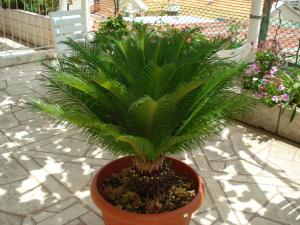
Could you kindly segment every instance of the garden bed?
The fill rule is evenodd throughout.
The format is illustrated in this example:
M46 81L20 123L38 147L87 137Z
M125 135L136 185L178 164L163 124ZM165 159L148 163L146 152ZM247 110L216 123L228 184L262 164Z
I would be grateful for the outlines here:
M276 105L272 107L269 107L263 104L259 104L253 112L249 113L243 117L240 121L258 128L265 130L274 134L288 139L297 143L300 143L300 109L298 108L294 119L290 124L290 120L292 111L291 109L284 109L286 110L281 109L279 105Z

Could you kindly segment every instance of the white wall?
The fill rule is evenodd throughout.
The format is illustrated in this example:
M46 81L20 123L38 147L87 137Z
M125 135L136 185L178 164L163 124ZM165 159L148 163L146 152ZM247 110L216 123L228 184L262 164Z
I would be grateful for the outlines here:
M27 12L20 10L14 10L2 9L0 6L0 18L4 18L4 20L0 20L0 31L6 34L12 36L18 40L20 39L26 43L30 43L34 47L53 46L53 40L50 26L49 17L41 15L35 13Z

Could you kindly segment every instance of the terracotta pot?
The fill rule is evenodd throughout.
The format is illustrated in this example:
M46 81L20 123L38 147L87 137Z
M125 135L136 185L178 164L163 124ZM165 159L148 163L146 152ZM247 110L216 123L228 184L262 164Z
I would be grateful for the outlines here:
M189 203L183 207L173 211L157 214L139 214L130 212L117 208L112 205L102 197L98 190L98 185L105 179L109 177L114 173L116 173L127 167L131 165L131 157L125 157L113 161L102 168L98 172L93 179L91 186L91 195L93 200L96 205L102 212L105 225L188 225L191 217L192 213L196 211L204 200L205 192L203 179L197 175L197 173L190 167L184 163L178 160L172 158L168 158L173 161L173 166L175 170L181 174L194 180L197 185L198 192L195 198Z

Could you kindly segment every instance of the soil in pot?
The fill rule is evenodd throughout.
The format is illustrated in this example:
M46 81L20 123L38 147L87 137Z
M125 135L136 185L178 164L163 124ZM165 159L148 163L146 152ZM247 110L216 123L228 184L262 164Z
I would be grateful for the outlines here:
M158 173L149 175L141 174L133 167L125 168L120 172L114 174L107 179L99 186L99 190L102 196L105 196L106 200L116 207L131 212L146 214L161 213L171 211L184 206L191 201L195 197L197 188L193 180L183 176L176 172L172 167L170 160L165 160L162 168Z

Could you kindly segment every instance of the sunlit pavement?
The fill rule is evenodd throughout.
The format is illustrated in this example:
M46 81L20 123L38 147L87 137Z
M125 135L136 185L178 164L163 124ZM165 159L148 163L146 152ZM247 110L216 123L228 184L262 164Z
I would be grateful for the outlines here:
M43 68L35 63L0 69L0 203L0 225L7 225L104 225L101 215L90 200L89 185L91 178L96 171L111 160L111 156L98 148L82 141L76 130L69 130L62 126L58 127L52 122L31 111L26 109L25 100L31 96L45 94L44 90L37 79L43 74ZM238 124L233 124L223 131L223 135L216 140L205 144L203 148L188 153L183 157L185 162L195 168L205 179L207 190L206 200L199 210L194 215L190 225L225 224L252 225L300 224L300 148L296 145L267 134L258 130Z

